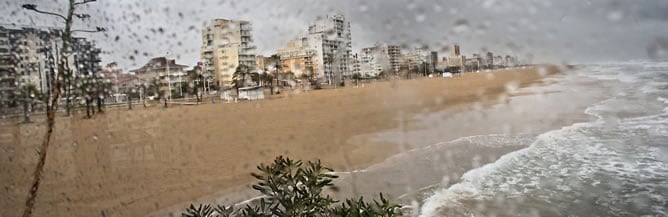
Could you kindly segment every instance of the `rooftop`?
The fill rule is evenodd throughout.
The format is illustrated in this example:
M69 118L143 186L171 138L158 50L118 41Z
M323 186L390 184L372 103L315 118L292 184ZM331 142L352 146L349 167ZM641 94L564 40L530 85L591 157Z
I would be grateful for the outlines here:
M174 59L170 59L169 62L166 57L157 57L152 59L139 69L130 70L130 72L139 73L144 73L148 71L159 69L168 68L166 67L177 69L182 69L187 67L189 66L184 65L176 64Z

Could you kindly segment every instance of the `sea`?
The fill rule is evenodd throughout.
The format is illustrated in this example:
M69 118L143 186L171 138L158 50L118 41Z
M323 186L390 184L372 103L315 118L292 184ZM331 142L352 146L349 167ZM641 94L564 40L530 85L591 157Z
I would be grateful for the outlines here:
M580 65L561 76L554 78L557 83L568 83L559 88L571 89L575 88L582 94L597 95L579 112L589 117L581 121L533 135L525 147L502 156L494 161L466 172L456 180L434 185L423 191L424 196L417 204L412 215L425 217L438 216L668 216L668 62L650 61L629 61ZM498 135L479 135L466 142L481 142L499 141ZM527 139L523 137L503 137L503 143L527 143ZM570 102L562 100L561 104L565 106Z

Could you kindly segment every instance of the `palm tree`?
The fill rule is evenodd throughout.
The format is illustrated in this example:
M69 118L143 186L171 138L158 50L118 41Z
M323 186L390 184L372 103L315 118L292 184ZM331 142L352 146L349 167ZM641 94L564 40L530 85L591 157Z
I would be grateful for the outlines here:
M204 84L204 76L202 73L201 68L200 66L196 66L189 72L188 73L188 80L192 81L193 82L185 86L187 87L191 87L190 91L192 92L190 93L195 95L198 103L203 101L202 100L202 94L204 91L202 87L202 91L199 90L200 86Z
M158 98L158 104L161 99L164 99L164 107L167 107L167 95L164 90L161 90L162 85L160 79L158 78L153 78L153 79L146 88L145 94L150 95L157 96Z
M82 74L78 79L77 77L77 92L82 96L85 101L86 111L86 118L91 118L91 110L94 112L95 111L90 108L93 106L91 104L93 99L92 99L95 94L93 80L89 75Z
M244 87L245 83L245 78L246 76L249 72L248 67L242 64L240 64L236 69L234 73L233 74L232 82L231 83L236 90L237 96L238 98L239 94L239 88L240 88Z
M111 82L107 79L106 79L98 72L99 73L95 73L93 78L94 80L95 87L97 99L97 107L98 113L102 113L104 112L103 108L105 104L105 99L108 94L108 92L111 88Z
M260 79L260 74L256 72L252 72L251 74L250 72L250 76L252 81L253 82L259 86L261 80Z
M275 54L270 57L271 61L272 60L274 68L274 78L276 79L277 89L280 88L280 74L282 71L284 67L280 59L280 56L279 56ZM277 90L278 93L280 93L280 90ZM273 87L272 89L272 95L273 93Z
M265 70L265 72L261 74L259 74L259 80L265 85L269 84L268 85L270 88L270 94L273 95L273 78L274 76L268 73L268 70Z

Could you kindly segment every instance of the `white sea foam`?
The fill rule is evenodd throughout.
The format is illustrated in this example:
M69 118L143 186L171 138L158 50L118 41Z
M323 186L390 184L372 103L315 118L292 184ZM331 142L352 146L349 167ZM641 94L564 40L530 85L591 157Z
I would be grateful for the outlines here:
M593 121L576 124L542 134L527 148L503 156L495 162L465 173L459 182L446 189L438 190L424 202L419 212L421 216L440 216L440 210L444 208L460 207L463 200L488 200L500 194L512 197L516 196L533 195L546 201L546 206L563 206L563 212L567 213L576 212L575 215L666 215L666 200L668 192L668 162L664 156L668 155L668 148L665 143L668 138L668 110L665 105L668 101L665 96L657 96L648 101L644 94L663 94L647 89L642 89L643 80L653 77L638 73L640 76L629 75L619 76L624 68L638 68L637 64L621 64L613 67L596 66L592 77L599 79L607 79L619 81L628 93L619 94L587 108L584 112L597 118ZM594 203L606 209L600 210L589 210L603 213L576 213L582 209L567 209L590 203ZM580 197L590 192L598 192L593 199ZM591 200L583 203L573 203L573 201ZM662 70L657 73L664 73L668 65ZM626 106L631 104L638 104L642 106ZM629 118L627 113L635 114ZM617 116L620 111L623 115Z
M444 206L459 206L459 201L473 199L485 199L491 197L494 192L486 192L493 183L487 182L502 178L503 174L497 173L518 164L527 163L531 164L531 162L526 162L528 156L532 155L535 150L539 146L547 144L551 144L555 137L559 137L559 133L587 125L585 124L576 124L571 126L563 128L559 130L549 132L538 136L537 140L531 144L528 148L509 153L501 157L497 161L469 171L462 175L460 182L449 187L438 191L431 197L426 200L420 211L420 216L438 216L438 209ZM536 179L528 178L531 181L525 186L529 187L534 186L538 184ZM494 189L500 191L507 192L512 191L506 187L506 189ZM514 177L515 180L525 179L526 177Z

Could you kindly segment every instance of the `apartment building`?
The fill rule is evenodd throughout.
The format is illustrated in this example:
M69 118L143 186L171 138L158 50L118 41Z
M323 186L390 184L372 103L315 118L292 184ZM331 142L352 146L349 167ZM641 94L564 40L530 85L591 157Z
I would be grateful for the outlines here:
M60 35L61 30L53 28L40 28L5 26L0 26L0 94L3 100L2 104L7 104L19 88L25 85L33 85L40 93L47 93L50 89L53 79L57 76L58 60L60 59L62 42ZM71 40L71 48L68 54L67 61L67 65L71 71L67 74L71 79L84 73L92 75L100 70L99 62L101 61L99 57L101 52L92 41L88 41L86 38L76 37Z
M342 15L330 15L318 19L308 27L308 46L313 52L312 62L315 74L321 80L331 84L336 84L340 83L344 76L348 76L352 75L352 39L350 26L350 22Z
M203 68L206 72L214 75L214 79L220 87L227 87L231 86L233 76L234 72L239 65L246 65L253 71L257 71L256 61L256 48L253 44L252 29L252 24L248 21L240 20L214 19L211 23L202 29L202 45L200 55L203 64Z
M297 77L301 77L305 74L310 76L314 74L314 70L316 67L314 63L314 59L316 51L310 47L309 40L309 36L300 36L295 39L291 40L283 47L279 49L277 53L283 66L282 73L286 73L291 72Z
M129 71L134 73L140 84L142 84L148 87L157 83L159 91L160 91L166 94L165 96L169 98L174 94L171 93L179 93L176 91L181 91L182 85L181 87L182 81L187 80L183 77L186 75L185 71L186 65L176 64L175 60L164 57L157 57L150 60L140 68ZM156 92L151 94L157 94Z

